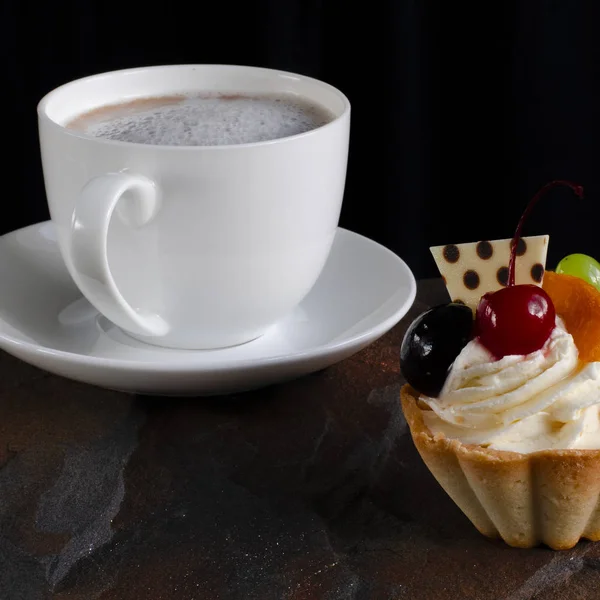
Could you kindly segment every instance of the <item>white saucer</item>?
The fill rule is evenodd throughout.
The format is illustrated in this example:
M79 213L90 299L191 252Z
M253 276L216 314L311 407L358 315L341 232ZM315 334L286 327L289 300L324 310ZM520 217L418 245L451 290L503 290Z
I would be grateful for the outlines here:
M324 271L311 292L294 312L259 339L236 347L211 351L172 350L146 345L127 336L98 313L82 296L70 278L59 252L52 222L44 222L0 236L0 348L30 364L64 377L115 390L147 394L180 395L206 395L239 392L291 379L325 368L357 352L387 332L407 313L415 298L417 284L408 266L395 254L367 238L340 228Z

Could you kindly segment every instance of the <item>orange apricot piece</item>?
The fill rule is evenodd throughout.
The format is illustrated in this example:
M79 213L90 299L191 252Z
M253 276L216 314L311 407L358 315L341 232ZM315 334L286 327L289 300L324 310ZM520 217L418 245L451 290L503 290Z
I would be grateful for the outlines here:
M579 352L579 359L585 362L600 361L600 291L583 279L570 275L546 271L542 286L554 303L556 314L562 318L568 332L572 335Z

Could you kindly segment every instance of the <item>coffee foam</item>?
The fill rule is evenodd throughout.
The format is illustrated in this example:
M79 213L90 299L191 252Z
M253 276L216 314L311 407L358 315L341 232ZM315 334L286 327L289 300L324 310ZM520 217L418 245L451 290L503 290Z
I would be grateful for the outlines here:
M106 106L78 117L69 126L94 136L114 140L156 145L183 146L204 146L227 145L259 142L291 136L309 131L330 121L333 117L323 107L312 105L294 96L196 95L192 96L174 96L140 99L114 106Z

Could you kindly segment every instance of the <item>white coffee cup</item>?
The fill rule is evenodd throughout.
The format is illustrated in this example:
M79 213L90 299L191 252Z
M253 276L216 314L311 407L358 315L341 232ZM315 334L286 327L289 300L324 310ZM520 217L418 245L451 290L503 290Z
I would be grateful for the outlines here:
M125 70L91 76L65 84L47 94L38 104L38 122L44 178L49 208L65 263L81 292L98 311L133 337L155 345L175 348L206 349L235 345L255 339L295 308L315 284L328 257L339 220L346 177L351 105L341 92L324 82L296 74L255 67L220 65L173 65ZM125 142L96 137L65 127L68 122L89 110L137 98L185 93L195 91L234 93L292 93L328 109L334 116L332 121L311 131L270 141L224 146L163 146Z

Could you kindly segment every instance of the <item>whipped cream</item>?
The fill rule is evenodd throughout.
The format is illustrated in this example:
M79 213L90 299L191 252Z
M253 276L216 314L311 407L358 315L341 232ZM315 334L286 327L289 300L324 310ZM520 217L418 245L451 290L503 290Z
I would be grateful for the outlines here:
M558 317L555 328L543 348L528 355L506 356L498 361L476 340L470 341L456 359L439 398L419 397L432 410L423 410L424 422L432 433L458 439L464 443L481 445L494 449L528 453L545 449L600 449L600 362L579 364L576 344Z

